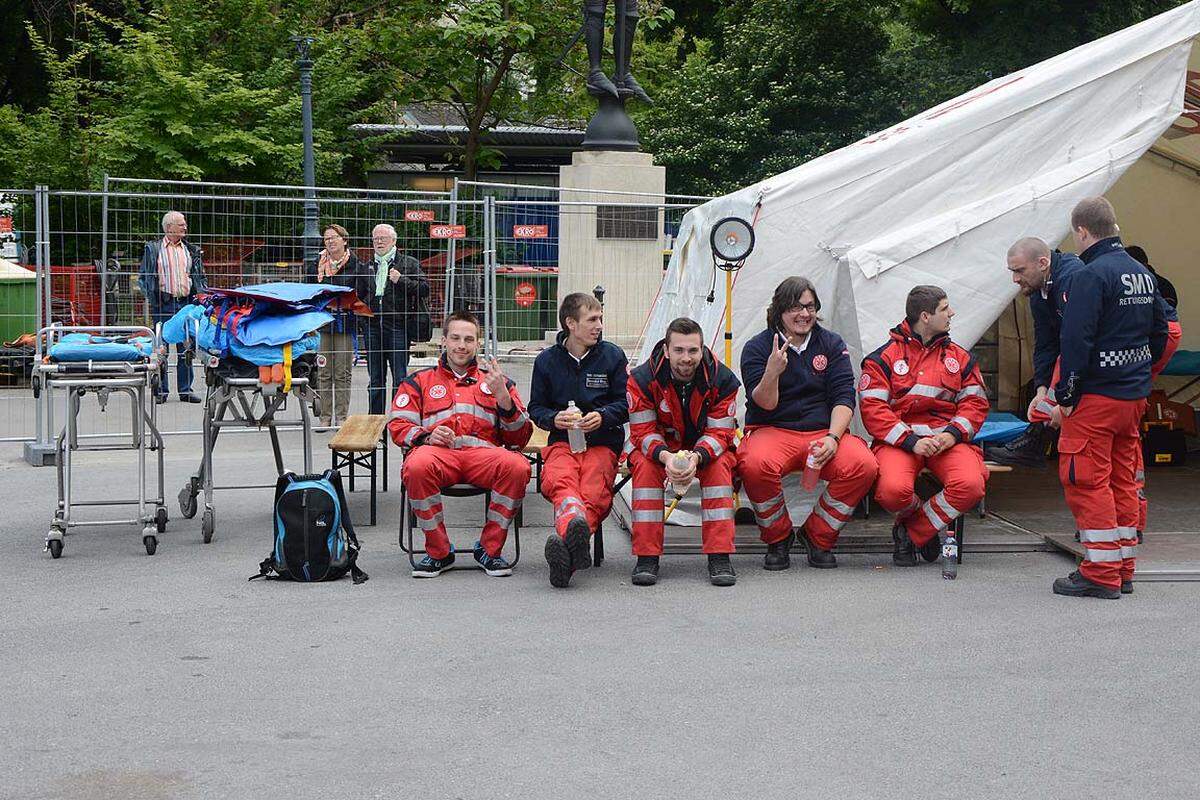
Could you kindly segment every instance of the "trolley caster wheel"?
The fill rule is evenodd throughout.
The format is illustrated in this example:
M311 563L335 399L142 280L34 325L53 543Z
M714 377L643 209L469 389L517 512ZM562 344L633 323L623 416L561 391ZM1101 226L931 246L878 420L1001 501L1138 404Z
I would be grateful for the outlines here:
M56 538L48 538L46 545L53 559L57 559L61 557L63 551L64 543L61 532L53 531L50 536Z
M210 508L204 511L202 518L202 537L205 544L211 543L213 536L215 524L215 512Z
M168 521L168 513L166 507L158 507L154 520L157 531L160 534L165 532Z
M197 501L198 487L194 478L189 480L178 496L181 513L185 519L190 519L196 515L197 509Z
M147 534L143 536L143 543L147 555L152 556L155 554L157 547L157 537L153 534Z

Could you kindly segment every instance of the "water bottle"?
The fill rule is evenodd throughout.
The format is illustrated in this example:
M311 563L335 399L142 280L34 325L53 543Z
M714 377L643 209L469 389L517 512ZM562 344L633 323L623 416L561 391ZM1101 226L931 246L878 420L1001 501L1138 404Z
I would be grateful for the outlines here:
M816 489L820 480L820 469L817 465L815 455L816 442L814 442L810 448L802 475L802 487L805 492L814 492Z
M958 550L958 543L953 531L948 530L942 548L942 577L946 580L954 580L957 576Z
M673 463L673 467L678 471L687 470L690 466L690 451L680 450L672 457ZM674 492L677 497L683 497L687 492L691 484L691 479L684 483L672 483L672 487Z
M566 411L573 415L574 421L567 431L569 447L572 453L582 453L587 450L586 435L584 431L579 427L581 417L581 413L573 400L568 403Z

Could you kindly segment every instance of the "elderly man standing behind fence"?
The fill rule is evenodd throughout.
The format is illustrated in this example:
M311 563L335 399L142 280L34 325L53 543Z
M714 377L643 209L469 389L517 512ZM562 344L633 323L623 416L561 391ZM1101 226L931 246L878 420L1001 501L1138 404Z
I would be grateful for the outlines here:
M171 210L162 217L163 238L146 242L139 272L141 289L148 303L153 324L165 322L207 288L204 276L200 249L195 245L184 242L188 228L183 213ZM177 362L176 366L177 388L181 402L198 403L202 400L192 392L192 351L187 342L176 344ZM167 367L164 360L155 401L160 404L166 401L169 391Z
M372 230L372 241L375 257L372 268L374 290L370 305L375 316L366 320L366 348L369 378L368 397L370 414L383 414L388 402L406 376L410 342L428 340L431 331L427 300L431 289L417 259L397 252L397 232L390 224L379 224ZM384 393L389 389L388 376L389 366L391 371L390 395Z

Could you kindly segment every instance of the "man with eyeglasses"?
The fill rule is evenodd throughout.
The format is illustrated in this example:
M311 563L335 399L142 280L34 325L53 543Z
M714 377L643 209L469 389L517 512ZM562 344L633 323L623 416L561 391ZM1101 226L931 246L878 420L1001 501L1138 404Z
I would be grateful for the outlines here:
M406 378L410 343L429 339L430 323L427 301L431 290L416 258L398 253L396 229L388 224L379 224L372 230L372 243L375 256L371 270L373 274L373 292L370 305L374 316L366 321L366 349L369 379L368 396L370 414L383 414L388 398L394 395L398 386ZM388 380L389 368L391 372L390 387Z
M815 568L833 568L838 565L833 552L839 533L877 477L876 460L862 440L847 432L855 408L855 379L846 345L840 336L819 325L820 300L810 280L793 275L777 286L767 313L767 328L744 345L740 368L747 394L746 433L737 450L739 471L763 540L768 546L763 568L774 571L790 568L790 551L796 537L782 488L782 476L804 469L810 456L826 486L799 532L806 544L808 564Z

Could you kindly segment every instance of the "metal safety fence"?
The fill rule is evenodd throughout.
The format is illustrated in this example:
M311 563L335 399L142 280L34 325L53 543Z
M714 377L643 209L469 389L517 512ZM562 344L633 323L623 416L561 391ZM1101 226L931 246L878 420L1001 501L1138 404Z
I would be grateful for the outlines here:
M656 292L682 216L699 198L574 190L535 185L457 182L449 193L109 178L101 191L0 190L0 342L0 441L51 442L64 417L48 398L35 399L28 383L37 349L32 335L44 325L154 324L151 298L144 297L139 276L148 245L162 238L165 213L181 212L187 224L187 243L198 246L207 285L226 288L256 283L316 280L312 257L322 243L311 236L315 219L318 235L334 224L346 230L347 250L356 256L368 294L393 276L375 274L372 230L383 222L395 228L397 255L420 270L425 281L433 345L406 337L393 343L411 363L391 365L393 376L374 381L389 398L394 375L434 352L444 316L453 309L468 308L484 322L488 351L501 357L534 352L553 339L559 298L572 291L596 292L605 299L607 337L632 350ZM372 369L363 330L327 337L346 373L329 379L322 405L324 421L334 425L346 414L367 410ZM159 411L160 429L169 434L199 432L198 415L172 395ZM82 436L118 435L124 414L90 416L81 429ZM170 389L177 393L178 351L167 372ZM204 387L204 365L194 363L194 387Z

